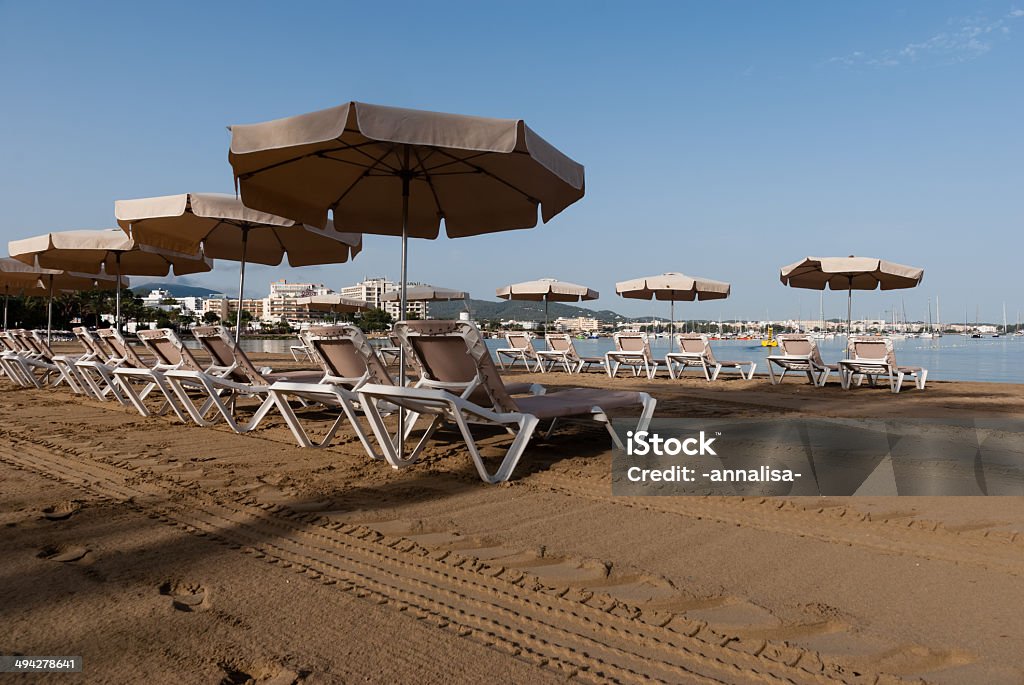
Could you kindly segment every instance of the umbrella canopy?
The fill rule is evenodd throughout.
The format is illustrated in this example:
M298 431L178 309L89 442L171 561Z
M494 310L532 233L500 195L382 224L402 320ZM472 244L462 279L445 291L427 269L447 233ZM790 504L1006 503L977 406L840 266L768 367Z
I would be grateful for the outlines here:
M75 230L49 233L9 242L9 253L17 260L42 267L88 273L104 272L116 278L124 275L167 276L173 266L175 275L184 275L211 271L212 265L210 261L194 254L184 254L139 244L117 228L94 230ZM120 328L120 290L116 294L115 327Z
M875 258L850 257L809 257L780 269L780 279L783 284L793 287L820 290L848 290L848 323L847 331L849 335L852 318L852 290L890 290L916 287L923 279L924 270Z
M10 258L0 258L0 286L4 294L3 330L8 329L8 306L9 296L12 291L17 294L23 294L27 293L39 295L46 294L46 289L39 278L46 273L61 273L57 271L37 269L21 262Z
M572 302L598 299L599 293L586 286L565 282L552 278L543 278L537 280L508 285L495 290L498 298L510 300L544 301L545 305L545 334L548 326L548 305L549 301Z
M288 216L310 224L325 226L329 212L339 229L402 236L400 271L400 312L407 311L408 237L437 238L442 218L449 238L537 226L539 209L544 223L584 196L584 167L566 156L518 119L494 119L380 106L352 101L333 108L257 124L233 126L229 157L243 202L254 208ZM399 378L405 378L405 349L399 352ZM399 434L404 430L404 410L399 410Z
M297 298L295 302L299 305L307 307L307 310L334 313L351 313L365 310L370 307L365 301L347 298L336 294L328 294Z
M187 254L160 249L152 246L139 244L121 230L115 229L75 230L49 233L9 243L9 251L14 258L27 264L34 264L40 267L89 273L100 273L128 275L165 276L173 269L176 276L210 271L213 267L209 260L192 253Z
M520 120L483 118L350 102L337 107L264 123L233 126L229 158L244 202L250 207L297 218L305 223L324 226L331 210L335 224L346 230L391 235L436 239L442 218L449 238L536 226L538 205L545 223L584 195L584 168L552 146ZM402 195L409 199L404 209Z
M52 325L52 303L54 292L115 288L118 280L110 276L67 272L54 269L46 269L27 265L21 261L3 257L0 261L0 286L4 291L3 328L7 329L8 317L8 304L9 296L12 291L24 294L39 295L48 295L48 309L47 340L49 344ZM129 286L128 278L123 278L119 281L124 288Z
M236 338L240 336L245 264L251 262L267 265L279 265L287 254L289 264L293 267L344 262L355 257L361 249L361 235L336 232L328 221L322 228L299 224L293 220L251 209L234 196L204 193L186 194L120 201L115 202L115 215L121 228L141 243L192 254L202 253L208 257L241 262Z
M0 258L0 287L11 290L22 290L43 289L39 278L45 274L57 274L62 272L55 270L43 269L28 265L22 262L8 257L9 258Z
M400 311L406 311L408 237L432 239L438 237L442 218L449 238L537 226L539 209L544 223L584 196L584 167L562 153L518 119L493 119L349 102L341 106L259 124L233 126L229 158L243 200L251 207L291 216L310 224L325 225L330 211L337 226L350 231L402 236ZM400 354L400 374L404 373L404 354Z
M729 283L698 277L693 277L674 272L623 281L616 284L616 293L623 297L635 299L655 299L663 301L686 301L723 299L729 296L731 287Z
M677 272L668 273L624 281L616 284L616 293L623 297L634 299L654 299L671 302L670 321L670 349L674 344L674 306L676 301L710 300L727 298L732 290L729 283L698 277L693 277Z
M469 296L467 292L450 289L437 287L429 285L419 285L406 288L406 301L411 302L444 301L463 300L468 299ZM384 293L381 299L388 302L399 301L402 293L397 290Z

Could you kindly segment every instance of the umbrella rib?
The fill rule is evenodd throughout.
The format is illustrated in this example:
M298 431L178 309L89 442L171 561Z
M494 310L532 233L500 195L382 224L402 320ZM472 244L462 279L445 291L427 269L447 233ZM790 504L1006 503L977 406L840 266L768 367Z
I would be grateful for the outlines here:
M376 160L374 164L367 168L365 172L352 182L332 204L328 205L333 211L352 190L357 186L360 181L370 175L370 174L374 169L387 155L392 153L394 151L389 149Z
M371 141L355 144L343 144L339 147L331 149L322 150L318 150L286 159L238 175L237 178L242 179L247 179L254 175L267 171L311 157L324 157L326 154L334 152L342 152L348 150L359 150L362 146L373 145L378 141ZM334 161L342 161L340 160L334 159Z
M529 201L535 204L539 204L539 200L534 197L503 178L479 166L460 159L451 154L445 150L439 148L435 148L439 154L446 156L455 161L464 163L473 168L479 173L486 175L520 194Z
M430 190L436 206L438 213L441 218L445 217L445 213L440 201L437 191L431 179L430 173L426 168L424 164L424 160L420 155L419 148L414 148L413 151L419 164L421 169L423 169L423 177Z

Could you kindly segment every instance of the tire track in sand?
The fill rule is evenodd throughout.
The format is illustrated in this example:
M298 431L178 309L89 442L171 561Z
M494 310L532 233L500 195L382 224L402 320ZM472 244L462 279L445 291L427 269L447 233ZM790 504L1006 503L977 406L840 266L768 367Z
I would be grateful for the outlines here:
M491 647L588 682L851 683L899 683L898 678L849 672L824 664L816 652L760 641L756 646L708 641L697 623L692 631L648 623L633 615L621 615L587 605L569 595L552 594L534 588L528 575L514 569L469 564L451 565L445 558L405 538L389 538L363 526L332 522L312 514L294 515L275 505L256 506L244 500L218 501L171 483L149 481L123 461L87 455L74 448L50 443L39 435L24 436L2 431L9 444L0 448L0 461L39 473L111 500L128 503L140 512L318 581L396 609Z

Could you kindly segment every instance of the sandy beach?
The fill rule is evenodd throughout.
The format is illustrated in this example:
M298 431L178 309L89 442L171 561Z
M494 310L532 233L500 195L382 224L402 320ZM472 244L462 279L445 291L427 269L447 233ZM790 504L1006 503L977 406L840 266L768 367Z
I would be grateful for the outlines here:
M4 552L0 559L0 642L6 653L83 655L87 673L59 677L62 682L237 683L478 682L853 683L1018 683L1024 681L1024 582L1024 500L1017 498L802 498L612 497L609 438L600 427L568 425L529 448L512 481L495 487L481 483L455 435L439 434L420 463L400 472L367 458L349 427L329 450L300 449L277 413L248 435L182 425L167 417L144 418L120 405L73 397L66 389L21 390L0 378L0 517ZM810 387L796 378L774 388L763 378L717 382L514 373L509 377L543 383L552 390L577 385L647 390L659 399L657 417L809 416L1024 417L1024 386L934 381L924 392ZM280 368L297 366L281 357L254 355L256 362ZM483 440L491 456L501 454L507 435ZM3 682L36 682L27 675L6 675Z

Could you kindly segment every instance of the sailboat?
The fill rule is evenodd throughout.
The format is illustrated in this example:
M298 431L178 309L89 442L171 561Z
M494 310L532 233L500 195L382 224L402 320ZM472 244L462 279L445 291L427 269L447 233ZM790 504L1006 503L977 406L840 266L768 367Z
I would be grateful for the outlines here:
M919 337L923 339L930 339L934 337L931 315L931 300L929 297L928 301L928 305L927 326L924 331L921 332Z

